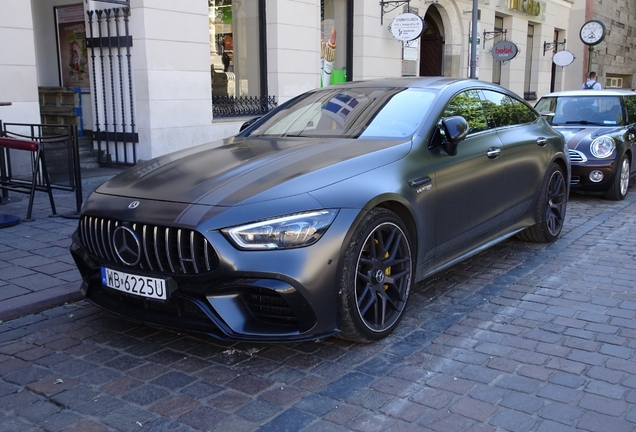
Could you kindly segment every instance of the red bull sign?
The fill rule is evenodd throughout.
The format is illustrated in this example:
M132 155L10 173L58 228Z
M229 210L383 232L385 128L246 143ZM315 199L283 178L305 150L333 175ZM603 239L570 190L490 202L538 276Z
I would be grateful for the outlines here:
M501 41L493 45L491 52L494 60L499 61L509 61L516 57L518 50L517 45L510 41Z

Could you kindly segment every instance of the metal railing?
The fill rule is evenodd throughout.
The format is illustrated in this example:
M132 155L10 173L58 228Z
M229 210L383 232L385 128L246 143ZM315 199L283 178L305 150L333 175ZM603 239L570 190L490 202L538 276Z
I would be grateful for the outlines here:
M213 117L228 117L251 116L257 116L265 114L277 107L277 103L274 96L243 96L239 97L227 96L212 96L213 113Z
M0 121L0 136L21 139L39 143L47 161L48 167L48 176L50 176L50 188L59 190L75 192L76 198L76 214L70 216L74 217L79 215L83 199L82 192L82 183L79 160L79 144L77 126L73 125L29 124L25 123L9 123ZM2 176L14 183L31 184L31 170L17 172L12 168L10 155L6 152L3 159ZM36 179L39 186L45 187L43 173L39 173Z

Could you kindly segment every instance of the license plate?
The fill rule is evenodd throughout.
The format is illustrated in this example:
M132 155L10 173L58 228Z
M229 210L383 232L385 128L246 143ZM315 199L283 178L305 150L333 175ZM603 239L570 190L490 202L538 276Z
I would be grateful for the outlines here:
M148 298L163 300L167 300L168 295L166 283L166 279L148 277L126 273L104 267L101 267L102 285L127 293Z

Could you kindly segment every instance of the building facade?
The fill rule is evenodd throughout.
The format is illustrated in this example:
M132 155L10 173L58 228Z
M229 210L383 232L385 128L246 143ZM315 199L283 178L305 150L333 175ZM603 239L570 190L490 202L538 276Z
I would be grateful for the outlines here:
M572 39L576 41L576 45L572 45L573 50L582 61L573 64L571 82L567 83L571 88L576 88L576 81L583 82L588 72L593 71L597 72L597 81L601 83L604 88L636 88L636 1L604 1L582 0L574 2L569 25L569 29ZM588 20L597 20L603 23L605 28L605 36L601 42L590 49L580 41L578 34L580 29Z
M0 0L3 12L0 16L0 102L11 102L11 106L0 106L0 120L7 122L40 123L40 97L43 88L60 87L76 89L81 105L82 128L93 133L96 140L116 143L109 149L115 162L133 163L235 134L242 123L260 109L266 110L273 99L278 105L307 90L344 81L399 76L438 75L453 77L474 77L498 83L531 101L552 90L578 88L586 71L583 45L578 38L578 28L590 13L586 0L466 0L421 0L399 1L341 0L103 0ZM611 46L594 51L592 64L606 77L613 73L633 80L633 59L625 38L622 50ZM421 37L405 42L395 37L391 30L395 18L407 12L423 18ZM612 38L619 37L618 22L626 26L632 12L620 12L620 17L606 17L612 24ZM564 67L553 64L553 54L565 50L573 52L573 61ZM473 45L472 6L478 6L476 41ZM497 51L515 55L494 56L493 46L501 42ZM475 45L476 60L471 63L470 46ZM604 13L614 13L609 5Z

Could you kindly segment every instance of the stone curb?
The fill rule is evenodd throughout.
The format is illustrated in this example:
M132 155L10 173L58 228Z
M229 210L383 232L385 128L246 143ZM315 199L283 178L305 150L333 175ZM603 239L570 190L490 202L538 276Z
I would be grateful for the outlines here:
M27 294L4 300L1 302L0 317L0 321L7 321L27 315L35 314L54 307L62 305L65 303L78 301L84 299L84 297L80 290L81 282L72 282L66 284Z

